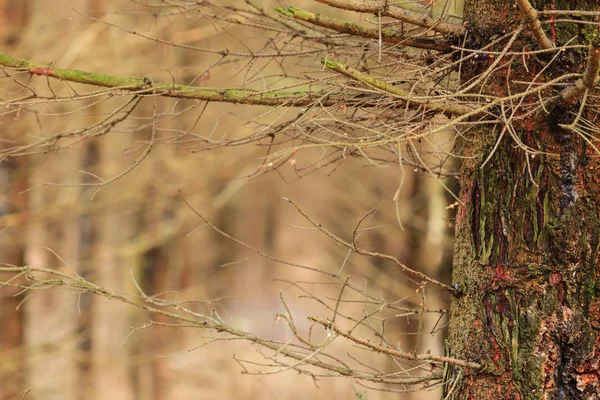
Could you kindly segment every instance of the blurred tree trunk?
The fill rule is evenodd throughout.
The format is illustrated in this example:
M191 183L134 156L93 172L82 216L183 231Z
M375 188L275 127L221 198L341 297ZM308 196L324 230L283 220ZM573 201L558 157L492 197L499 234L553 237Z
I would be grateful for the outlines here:
M497 149L493 149L503 125L487 126L470 132L465 141L465 160L461 174L461 199L464 204L457 213L453 280L461 294L453 301L449 341L450 355L484 364L484 369L475 374L465 370L451 369L446 389L447 399L600 399L600 335L600 299L598 295L600 227L600 187L597 175L600 165L598 156L583 138L559 127L557 123L570 123L569 110L559 104L553 108L548 105L547 112L513 121L516 137L525 145L546 153L533 155L527 153L507 134ZM470 1L465 4L465 19L469 22L470 36L475 43L490 43L494 37L513 30L521 15L513 3L499 0ZM488 77L487 90L497 96L507 95L507 85L518 91L515 81L529 81L549 60L531 58L512 61L510 71L503 70ZM584 51L579 60L558 59L537 82L580 69L586 63ZM489 65L486 56L484 61L473 61L471 66L463 66L465 83ZM590 9L585 2L560 4L557 0L556 9ZM562 43L574 34L565 28L557 33ZM512 48L521 48L532 44L525 38ZM481 166L493 150L495 152L486 166ZM593 121L595 116L584 116Z
M144 187L145 195L141 206L145 211L138 215L139 238L144 238L139 243L140 247L133 250L141 265L138 273L140 285L147 296L157 295L161 298L169 298L168 293L182 289L180 279L181 267L171 260L174 253L182 252L181 243L173 239L181 223L177 220L178 195L163 190L168 183L177 179L178 157L175 146L167 146L161 150L161 157L147 160L146 167L152 177ZM173 385L168 376L168 358L156 356L160 354L167 354L174 349L181 350L178 343L169 342L169 336L172 330L165 326L155 326L142 333L139 349L149 360L137 369L138 379L137 396L155 400L168 399ZM173 141L172 133L166 130L183 131L187 128L182 118L172 118L159 124L164 131L156 132L156 140ZM154 315L144 312L136 312L136 319L143 318L142 324L150 319L159 323L170 323L169 318L162 315ZM156 104L157 109L164 107L166 113L179 108L181 104L175 106L158 100ZM147 138L148 132L144 132L140 140ZM187 65L183 61L179 65Z
M91 350L92 364L91 379L94 385L94 397L99 400L110 399L126 400L135 398L128 348L122 345L122 340L129 334L131 324L130 315L133 311L123 306L117 306L108 299L94 296L92 307L92 345ZM115 207L110 207L97 220L98 231L94 271L94 280L98 285L119 293L128 293L132 287L130 274L133 258L123 254L122 248L130 243L135 232L135 220L132 210ZM110 141L101 141L100 157L102 168L102 176L106 179L111 179L129 168L133 161L122 153L134 142L125 135L117 135ZM110 185L102 189L97 197L98 201L123 197L119 185ZM126 175L123 180L130 178Z
M21 193L27 188L27 172L25 160L13 158L0 162L0 263L6 265L24 265L24 217L27 196ZM6 399L22 395L21 391L24 385L23 372L25 368L22 353L24 322L23 310L17 307L22 300L21 296L15 296L20 290L14 287L4 287L0 295L0 358L5 361L0 369L0 399ZM0 0L0 42L6 47L11 47L18 40L18 32L26 26L28 15L28 1L13 2L4 0ZM11 128L9 121L4 121L0 134L5 140L0 141L0 148L15 145L8 139L14 136L9 133ZM5 277L0 277L0 281L6 281ZM6 278L10 278L10 274L6 274Z
M150 379L140 380L148 387L142 388L138 388L138 394L144 391L148 392L145 398L156 400L162 400L167 398L169 382L166 378L166 363L165 358L154 356L158 353L164 353L168 343L168 328L164 326L155 326L144 334L145 349L145 353L152 357L145 368L139 370L148 369L146 376ZM145 293L151 295L162 293L166 293L170 287L168 277L168 268L169 262L166 250L164 246L155 247L144 253L143 259L144 279L142 283ZM154 321L164 323L170 322L166 317L161 315L151 316L147 315ZM155 223L150 225L160 228L160 223Z
M23 232L23 218L19 218L25 211L24 201L27 197L17 195L25 189L26 181L26 171L18 160L13 158L0 163L0 217L2 221L0 231L0 265L24 265ZM22 296L16 296L21 290L16 287L4 286L0 296L0 358L4 359L0 369L0 399L8 399L17 396L23 385L22 372L24 368L23 358L21 353L23 341L23 310L17 307L22 300ZM11 279L10 273L1 274L0 281L5 282Z
M35 388L28 396L35 398L58 399L76 399L78 372L76 354L77 296L66 291L48 291L37 293L25 300L26 307L17 310L16 305L24 298L3 299L2 303L10 313L9 320L1 321L4 333L10 335L10 340L4 341L4 345L22 345L22 353L16 360L20 370L25 371L26 380L14 375L10 384L0 386L17 389L16 397L22 397L29 386ZM31 166L42 159L32 156L25 158L15 158L3 161L0 167L9 174L6 183L11 195L7 200L8 212L26 211L28 229L20 232L18 228L7 233L12 240L9 250L0 252L12 260L6 262L16 265L27 264L47 268L65 269L75 268L79 260L76 225L77 216L71 214L64 219L51 211L64 209L66 205L76 202L79 189L68 188L55 197L51 189L42 187L45 182L57 180L61 175L60 170L48 169L37 170ZM16 46L26 31L32 3L25 1L0 1L2 20L0 31L5 46ZM67 163L78 160L78 156L76 152L62 158ZM10 290L4 290L5 295L12 295ZM8 139L4 144L15 145ZM10 129L5 123L3 129ZM10 138L8 131L4 138ZM60 256L55 258L52 252ZM17 113L15 120L20 119Z
M44 291L30 301L26 310L26 330L24 340L28 347L27 385L48 389L48 383L43 372L49 365L40 361L42 344L48 336L47 325L51 321L44 315L46 311L44 303L51 304L45 300L53 294L48 291ZM35 218L36 214L41 214L47 201L42 190L29 191L27 208L33 217L28 223L26 237L25 263L32 266L45 268L49 267L49 252L42 247L47 244L48 232L47 224L40 218ZM44 180L43 172L35 168L29 178L30 185L41 184ZM28 162L33 163L36 158L31 156Z
M77 314L77 294L69 292L68 290L39 290L25 301L25 342L27 354L27 387L36 388L28 396L41 399L77 399L78 368L75 353L76 349L75 336L78 319ZM45 169L34 166L34 172L30 176L28 198L28 208L30 216L26 239L25 264L42 268L52 268L70 273L77 266L77 241L72 242L78 233L73 231L75 215L65 216L59 211L70 207L78 193L77 188L61 188L60 196L53 196L53 191L43 186L46 182L57 182L62 172L57 169ZM30 157L27 162L32 163L43 160L37 157Z
M94 379L93 375L91 355L91 349L93 345L91 328L92 322L92 311L93 295L85 293L78 298L78 307L80 322L78 332L78 348L81 354L80 371L80 399L91 398ZM96 265L95 261L98 230L96 217L87 212L78 218L77 229L78 235L75 239L79 246L79 262L80 266L78 272L84 279L93 279L93 269ZM83 144L81 151L80 170L92 173L82 175L82 184L90 184L98 181L92 174L98 174L99 152L97 141L88 141ZM89 199L91 191L84 191L83 198Z
M18 43L20 34L29 21L30 13L30 7L29 0L21 0L17 1L5 0L0 0L0 37L4 45L8 46L12 46Z
M422 204L422 210L414 210L412 220L417 222L417 227L413 229L413 240L414 251L408 265L418 265L421 271L436 279L449 275L449 271L444 269L451 267L452 257L451 245L453 237L448 225L449 211L446 207L449 198L453 201L448 192L437 179L426 175L418 184L417 200L413 200L411 204ZM447 314L427 313L420 313L412 318L413 326L423 325L416 344L416 336L408 336L414 340L407 349L417 352L430 351L434 354L444 354L444 326L448 323ZM437 310L449 308L449 297L446 292L440 291L423 286L416 295L418 300L424 300L422 306L419 301L415 301L415 308L424 307ZM426 152L436 155L443 154L449 154L452 150L452 137L455 133L450 129L439 134L434 138L427 138ZM439 399L441 395L441 390L437 389L426 392L416 392L407 394L407 398L418 400L433 399ZM436 164L442 161L432 156L428 162ZM443 143L443 149L435 148L432 143ZM448 179L443 179L448 187ZM453 160L446 160L448 164ZM446 165L446 169L453 166Z

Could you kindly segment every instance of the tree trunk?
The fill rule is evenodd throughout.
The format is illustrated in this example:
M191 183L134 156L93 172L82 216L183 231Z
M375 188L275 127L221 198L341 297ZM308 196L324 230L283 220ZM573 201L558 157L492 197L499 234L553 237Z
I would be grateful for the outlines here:
M463 203L457 214L453 281L460 294L453 301L448 345L451 356L483 364L481 371L450 369L445 388L446 399L599 399L600 347L597 332L600 327L600 305L597 282L600 266L598 261L600 194L598 171L600 164L597 153L582 136L561 128L558 124L571 123L579 105L572 108L548 102L546 110L513 121L514 133L504 131L504 124L488 125L469 132L465 138L465 161L461 174L461 199ZM471 47L476 48L514 30L523 18L513 3L499 0L469 1L465 4L465 19L469 24ZM490 75L485 87L487 93L497 96L507 95L524 89L514 81L529 82L551 60L551 56L506 58L506 64ZM557 58L536 82L547 81L568 72L581 72L586 64L584 51L578 59ZM486 56L482 56L462 71L471 71L462 77L465 82L484 71L493 61ZM521 35L510 50L537 48L527 35ZM562 30L555 39L561 44L578 32ZM539 97L525 99L524 105L539 103ZM556 3L556 9L570 9L569 4ZM543 153L526 153L524 145ZM491 50L501 52L505 40ZM590 9L584 4L577 4L579 9ZM591 122L594 116L582 115ZM558 92L544 92L548 97ZM508 117L512 111L506 104Z
M27 386L20 389L23 394L27 388L35 388L26 397L34 399L58 399L73 400L77 398L78 366L75 356L76 344L74 334L77 330L77 295L66 291L52 290L46 285L46 290L39 290L35 296L29 296L24 303L23 340L25 347ZM63 271L73 271L73 265L77 268L77 245L71 245L74 232L70 215L64 217L58 212L53 215L47 210L62 210L76 194L77 188L70 188L61 192L61 198L57 199L50 190L44 190L43 185L50 181L55 181L60 174L58 168L53 168L53 160L45 163L45 169L39 168L40 157L31 157L27 159L33 171L29 176L29 185L38 190L30 190L27 198L28 226L25 238L24 259L26 265ZM50 279L48 274L42 279Z
M26 209L27 197L23 192L27 187L28 182L27 178L26 161L14 159L0 161L0 265L24 265L24 235L25 231L23 218ZM0 298L0 357L3 361L0 371L0 400L15 398L21 395L23 391L25 363L22 351L24 328L24 311L19 305L23 300L23 296L18 295L21 290L17 286L4 285ZM4 0L0 0L0 42L4 48L10 47L17 42L19 32L23 31L27 23L28 15L28 1L24 0L16 4ZM9 143L17 143L17 135L12 134L14 127L10 121L3 121L0 133L0 150L9 147ZM12 277L10 273L2 273L0 281L6 282Z
M5 285L0 295L0 357L3 361L0 371L0 399L3 400L18 397L23 386L23 379L22 372L25 367L22 354L24 316L19 304L23 301L23 297L19 295L20 288L16 286ZM23 255L23 227L19 215L23 213L25 208L24 196L15 195L25 189L26 181L25 172L18 160L9 160L0 164L0 227L0 265L24 265ZM0 273L0 281L8 283L13 276L9 273Z
M122 306L117 306L107 298L95 297L91 307L91 344L91 378L94 384L93 395L89 398L127 400L135 398L135 391L130 372L133 367L129 355L128 348L122 345L123 340L131 330L131 316L134 311ZM97 253L93 260L99 264L94 271L93 280L100 285L118 293L127 293L131 287L130 273L129 269L132 264L132 258L122 252L124 245L131 242L135 231L135 221L131 210L114 208L107 211L98 222ZM103 141L99 149L103 175L109 179L121 173L132 163L122 152L131 142L131 138L122 136L110 142ZM118 198L123 195L116 185L103 188L97 197L100 201L104 198ZM125 176L124 181L131 177Z

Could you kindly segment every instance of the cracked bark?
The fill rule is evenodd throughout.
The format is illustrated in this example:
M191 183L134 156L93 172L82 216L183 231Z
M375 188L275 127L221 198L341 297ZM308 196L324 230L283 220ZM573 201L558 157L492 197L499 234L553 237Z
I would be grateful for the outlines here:
M534 155L528 154L509 137L502 141L484 169L480 167L492 151L503 126L486 126L471 132L466 141L465 155L470 158L464 163L461 173L461 199L465 204L457 213L453 280L461 294L453 300L449 340L449 356L484 364L484 369L480 372L448 368L446 394L448 399L600 399L600 342L599 338L600 302L597 282L600 275L600 181L596 172L600 167L600 161L591 146L580 135L563 127L573 122L580 106L576 98L572 103L555 103L543 113L514 122L516 135L523 144L540 152ZM484 43L497 32L510 32L523 17L506 2L490 0L483 2L467 1L464 17L470 21L470 33ZM498 95L506 94L507 74L503 71L492 75L484 89ZM575 63L559 62L550 68L545 79L573 71L573 65L586 65L586 55L582 54ZM529 81L532 74L521 61L512 60L511 79ZM474 75L463 77L465 83L479 72L475 66L468 70ZM535 60L539 71L547 60ZM532 44L525 38L516 47ZM560 96L557 91L546 96Z

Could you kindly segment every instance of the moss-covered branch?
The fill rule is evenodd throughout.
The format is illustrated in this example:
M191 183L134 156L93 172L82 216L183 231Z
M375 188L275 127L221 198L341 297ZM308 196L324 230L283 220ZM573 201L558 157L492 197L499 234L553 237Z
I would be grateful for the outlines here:
M418 105L430 110L434 110L455 115L465 115L474 111L473 107L468 106L445 101L429 101L425 99L410 95L410 93L396 86L387 83L381 80L363 73L344 64L329 59L323 58L322 63L328 68L348 77L361 82L368 86L373 87L391 94L395 97L404 101L408 104L413 104Z
M330 17L320 14L316 14L293 7L286 8L277 8L276 11L291 18L307 22L342 33L368 38L375 39L381 38L383 42L398 44L411 47L435 50L443 52L448 52L452 50L449 43L445 40L436 39L414 38L406 37L398 34L390 29L374 29L364 27L355 23Z
M391 1L371 0L314 0L320 3L328 5L337 8L359 12L368 13L372 13L376 15L391 17L418 26L430 29L436 32L461 36L465 34L465 28L461 25L456 25L440 20L433 19L422 13L410 11L393 4Z
M278 22L294 31L301 33L305 33L305 27L298 23L285 18L280 14L275 11L270 7L266 7L263 5L261 0L245 0L245 2L267 17L273 20Z
M71 69L59 69L16 58L0 53L0 66L26 71L33 75L45 76L66 81L137 92L159 95L167 97L192 99L208 101L258 105L273 105L306 106L314 103L316 99L322 98L320 104L327 106L337 104L338 99L330 96L326 97L323 92L300 91L296 92L275 90L266 92L262 92L246 89L224 89L174 84L154 83L150 78L139 78L123 77L98 73L94 73Z

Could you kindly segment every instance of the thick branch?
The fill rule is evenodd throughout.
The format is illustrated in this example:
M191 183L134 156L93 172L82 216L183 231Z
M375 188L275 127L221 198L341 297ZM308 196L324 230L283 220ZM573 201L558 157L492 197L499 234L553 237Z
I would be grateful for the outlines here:
M134 78L117 76L70 69L57 69L16 58L0 53L0 66L8 67L26 71L32 74L50 77L66 81L119 89L129 91L163 96L167 97L193 99L208 101L225 102L255 105L273 105L306 106L313 104L316 99L322 98L320 103L327 106L335 105L340 101L332 97L325 97L324 92L315 92L301 91L297 92L273 90L273 91L260 92L248 89L233 89L211 88L185 85L153 83L151 78Z
M396 86L387 83L381 80L363 73L344 64L328 59L323 58L322 62L326 67L335 71L343 75L359 81L367 85L381 90L391 94L407 103L422 106L426 109L457 115L464 115L474 111L473 107L453 103L445 101L443 102L434 102L419 98L415 96L411 96L408 92Z
M598 82L598 73L600 65L600 38L594 38L589 46L589 52L587 60L586 68L584 71L582 78L578 79L573 85L566 88L560 93L561 100L568 105L573 105L584 94L586 90L592 89Z
M367 38L376 39L381 38L383 42L398 44L411 47L435 50L443 52L450 52L452 49L447 41L437 39L409 38L398 34L390 29L382 29L382 30L367 28L352 22L342 20L330 17L320 14L316 14L293 7L287 8L278 8L275 10L289 17L343 33Z
M408 23L427 28L440 33L458 35L465 35L465 30L464 26L452 24L441 20L436 20L421 13L406 10L398 6L392 5L390 1L372 0L314 0L320 3L329 5L337 8L359 12L366 12L378 15L391 17Z
M541 23L538 17L538 12L532 6L529 0L517 0L517 3L520 9L526 16L529 20L529 24L533 34L539 46L543 49L550 49L554 48L554 44L547 36L541 27Z

